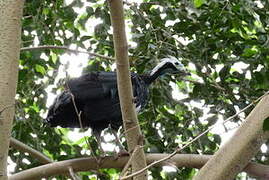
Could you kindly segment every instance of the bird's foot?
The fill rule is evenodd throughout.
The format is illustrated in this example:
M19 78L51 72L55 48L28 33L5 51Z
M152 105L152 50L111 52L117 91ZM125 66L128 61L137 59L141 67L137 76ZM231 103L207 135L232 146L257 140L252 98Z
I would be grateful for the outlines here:
M121 149L119 152L114 154L114 160L118 160L120 157L129 156L129 152L124 149Z
M105 155L101 155L96 158L96 162L98 165L99 167L102 163L103 165L103 161L105 160Z
M104 158L106 155L106 153L102 151L103 152L99 152L101 153L97 156L100 158Z
M116 153L120 156L119 157L125 156L129 156L129 152L124 149L123 149L118 152L120 153Z

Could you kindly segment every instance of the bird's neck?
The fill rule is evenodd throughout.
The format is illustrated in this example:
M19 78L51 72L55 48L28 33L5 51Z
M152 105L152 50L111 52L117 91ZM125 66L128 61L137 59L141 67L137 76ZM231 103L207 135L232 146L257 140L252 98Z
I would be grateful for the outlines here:
M159 77L163 75L167 72L167 68L164 66L162 67L156 67L152 70L150 74L149 74L144 78L146 83L147 84L149 85L150 84L154 81Z

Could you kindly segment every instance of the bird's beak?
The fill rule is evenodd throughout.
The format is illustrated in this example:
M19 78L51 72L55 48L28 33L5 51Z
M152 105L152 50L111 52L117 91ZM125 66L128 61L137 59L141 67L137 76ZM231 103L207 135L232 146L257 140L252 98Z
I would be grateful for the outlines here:
M180 69L182 70L178 70L173 73L175 75L188 76L192 74L184 69Z
M185 69L186 68L182 68L180 69L176 69L170 70L170 73L174 75L187 76L191 75L192 74Z
M180 72L181 75L186 76L190 76L191 74L191 73L187 71L184 71Z

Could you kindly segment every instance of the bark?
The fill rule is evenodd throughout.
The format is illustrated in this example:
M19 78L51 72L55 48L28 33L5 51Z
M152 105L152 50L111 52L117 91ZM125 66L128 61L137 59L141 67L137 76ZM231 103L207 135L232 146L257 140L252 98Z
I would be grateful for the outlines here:
M20 49L21 27L21 22L23 5L24 1L22 0L0 0L0 135L0 140L1 144L0 149L0 180L7 180L7 159L9 146L9 142L11 131L14 113L14 108L16 88L17 83L18 67L18 62Z
M132 87L129 68L128 53L128 47L126 37L124 21L123 6L122 0L110 0L109 3L111 16L111 20L113 28L113 39L114 43L115 53L117 68L117 77L119 93L123 122L128 148L129 153L132 153L137 146L143 146L143 137L139 125L133 102L133 96ZM132 163L132 172L135 172L145 167L146 165L146 161L144 152L142 148L138 148L138 150L134 153L134 157ZM147 179L147 172L145 172L140 174L133 179Z
M128 161L129 157L119 157L116 161L114 157L105 157L100 160L100 164L96 163L96 159L94 157L90 158L81 158L55 162L30 169L17 173L9 177L9 180L20 180L39 179L57 175L64 174L68 174L71 166L74 172L82 171L86 171L97 170L101 168L115 168L122 169ZM185 154L177 154L168 161L164 162L161 164L157 164L156 166L160 167L164 165L173 165L179 168L182 167L196 168L200 168L213 156L209 155ZM244 171L251 175L261 178L268 179L269 177L269 166L267 166L255 163L249 163ZM158 160L168 156L168 154L159 154L147 154L147 162L151 163Z
M266 118L269 117L269 94L263 98L247 117L245 121L230 140L216 152L214 156L210 160L198 173L193 180L200 180L204 179L209 180L228 180L232 179L240 172L245 168L248 163L251 159L259 150L261 145L268 139L269 135L269 131L263 131L263 123Z

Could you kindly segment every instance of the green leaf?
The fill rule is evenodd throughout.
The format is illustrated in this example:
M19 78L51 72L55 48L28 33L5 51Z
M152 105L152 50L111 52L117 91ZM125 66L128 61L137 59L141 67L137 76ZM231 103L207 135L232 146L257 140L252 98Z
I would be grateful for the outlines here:
M203 5L205 1L203 0L194 0L194 5L197 9L198 8Z
M49 8L44 8L43 10L43 14L46 15L48 15L50 11Z
M80 39L80 41L84 41L88 40L92 38L91 36L82 36Z
M35 65L35 70L43 75L47 72L46 71L44 67L38 64Z
M37 104L35 102L32 107L31 105L30 108L32 108L35 112L39 112L40 110Z
M56 63L57 59L57 54L56 54L52 52L51 55L52 60L54 64Z
M249 57L250 57L258 53L258 49L255 47L251 47L253 48L248 48L244 49L244 51L242 55L242 56Z
M268 131L269 129L269 117L265 119L263 123L263 129L264 131Z

